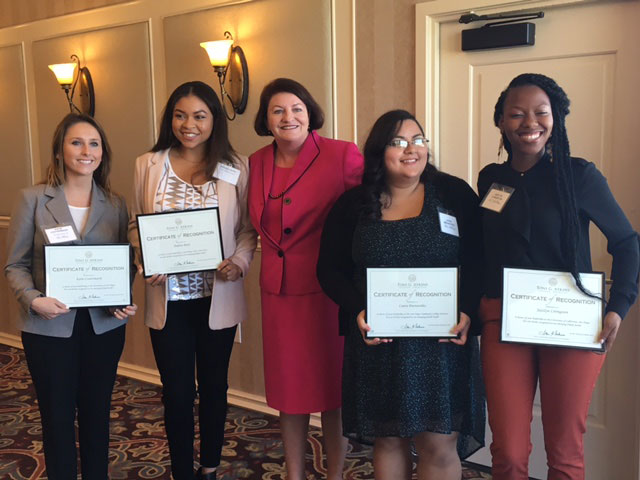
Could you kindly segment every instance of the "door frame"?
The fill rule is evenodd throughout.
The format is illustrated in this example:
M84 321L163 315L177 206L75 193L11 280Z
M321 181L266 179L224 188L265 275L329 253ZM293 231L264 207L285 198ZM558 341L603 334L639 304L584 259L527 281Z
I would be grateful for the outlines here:
M481 14L491 14L506 10L510 11L588 3L601 0L518 0L506 1L484 0L435 0L416 4L416 55L415 59L416 71L416 117L425 127L428 138L435 139L431 147L435 165L439 168L439 142L435 141L439 137L440 67L440 23L454 20L462 14L472 11Z

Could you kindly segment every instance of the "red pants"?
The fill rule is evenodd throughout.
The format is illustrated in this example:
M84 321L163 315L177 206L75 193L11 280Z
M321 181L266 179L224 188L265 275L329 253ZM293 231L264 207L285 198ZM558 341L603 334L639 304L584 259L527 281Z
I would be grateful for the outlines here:
M493 436L491 447L493 480L528 480L528 461L532 446L530 439L530 430L533 402L538 379L540 384L542 420L548 468L548 480L581 480L585 479L583 443L587 413L593 390L605 356L584 350L500 343L501 317L501 299L482 298L479 311L483 324L481 348L484 380L486 389L489 422Z

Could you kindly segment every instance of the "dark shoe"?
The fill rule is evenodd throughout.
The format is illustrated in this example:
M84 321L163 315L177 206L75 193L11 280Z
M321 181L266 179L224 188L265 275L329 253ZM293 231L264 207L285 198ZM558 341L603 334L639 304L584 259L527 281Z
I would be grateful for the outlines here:
M201 468L200 466L195 475L195 480L216 480L216 471L215 471L208 473L202 473L202 466Z

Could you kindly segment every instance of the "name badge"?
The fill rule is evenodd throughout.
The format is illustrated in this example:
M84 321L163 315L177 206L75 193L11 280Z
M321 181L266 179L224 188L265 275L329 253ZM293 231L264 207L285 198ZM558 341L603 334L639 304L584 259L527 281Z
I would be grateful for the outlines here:
M66 225L61 225L56 227L46 228L44 230L45 235L49 244L54 244L70 242L77 240L77 236L74 229L72 225L68 224Z
M224 181L231 184L235 186L237 184L240 174L240 170L229 165L219 162L216 166L216 168L213 174L217 179Z
M480 206L489 210L499 213L501 212L515 190L514 188L496 183L493 183L480 204Z
M457 219L452 213L442 208L438 208L439 219L440 223L441 232L458 237L459 237L459 230L458 226Z

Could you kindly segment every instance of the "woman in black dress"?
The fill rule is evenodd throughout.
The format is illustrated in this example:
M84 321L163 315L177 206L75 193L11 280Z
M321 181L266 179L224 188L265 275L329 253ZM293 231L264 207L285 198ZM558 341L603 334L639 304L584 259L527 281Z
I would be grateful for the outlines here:
M374 444L375 479L411 478L410 441L414 442L419 457L418 479L458 480L461 476L460 458L465 458L484 444L484 404L477 339L469 333L480 295L478 280L482 258L477 196L464 181L438 171L428 161L427 141L422 128L412 115L401 109L381 115L373 127L364 147L365 167L362 185L345 192L333 207L324 228L318 266L318 277L324 290L340 307L341 330L346 334L343 373L343 428L345 436ZM403 267L435 267L459 265L461 269L459 298L461 310L459 323L452 332L460 336L449 341L422 337L386 339L367 339L365 333L370 329L365 321L365 268L384 265ZM455 217L459 234L441 228L440 213L445 210Z

